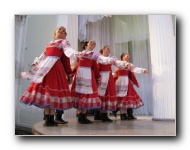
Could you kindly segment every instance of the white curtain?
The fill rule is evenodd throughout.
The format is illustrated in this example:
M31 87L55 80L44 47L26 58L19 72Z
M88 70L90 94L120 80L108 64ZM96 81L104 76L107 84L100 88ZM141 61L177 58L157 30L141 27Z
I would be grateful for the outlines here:
M77 40L78 34L78 15L68 15L68 25L67 30L69 34L68 34L67 38L70 42L72 46L73 49L77 50L78 46L78 38Z
M103 17L102 19L95 22L87 22L86 27L86 37L84 33L83 35L84 39L88 40L93 39L97 42L96 50L100 50L102 46L106 45L110 46L112 50L111 55L113 55L120 59L121 52L129 53L132 59L131 60L136 66L140 67L145 68L150 71L149 75L140 74L136 75L138 81L140 85L140 89L136 89L138 93L144 102L145 105L143 107L134 110L134 114L152 114L152 93L151 70L150 59L149 44L149 40L148 19L147 15L113 15L110 17ZM85 20L86 16L79 16L79 23L81 18ZM115 69L113 66L113 72Z
M111 16L109 15L79 15L78 18L78 37L80 41L82 41L86 39L86 24L89 22L95 22L99 20L103 20L101 19L106 16Z
M67 31L67 39L70 43L72 48L76 50L78 49L78 37L77 39L78 35L78 15L59 15L58 18L58 26L61 25L65 26ZM67 118L76 118L76 109L72 108L72 109L65 110L64 113L64 117ZM71 86L70 87L71 89Z
M102 18L102 20L99 20L95 22L88 22L86 26L86 41L92 40L92 39L96 41L96 48L95 48L98 52L104 45L108 45L112 47L113 45L113 30L112 19L109 18L109 17L106 17Z
M19 105L18 99L20 92L21 87L20 84L20 77L21 68L23 68L23 63L24 51L26 49L25 42L26 36L27 22L28 16L24 15L15 15L15 109L15 118L16 122L14 123L17 123L18 119L18 109L17 109Z
M175 27L173 27L172 19L172 15L149 15L149 24L150 36L151 58L152 71L153 87L153 115L154 119L175 119L176 115L176 48L175 31Z
M24 48L25 44L26 28L27 20L27 16L25 15L15 15L15 77L18 78L20 77L21 66L22 62L21 63L22 59L20 58L22 58L25 47Z

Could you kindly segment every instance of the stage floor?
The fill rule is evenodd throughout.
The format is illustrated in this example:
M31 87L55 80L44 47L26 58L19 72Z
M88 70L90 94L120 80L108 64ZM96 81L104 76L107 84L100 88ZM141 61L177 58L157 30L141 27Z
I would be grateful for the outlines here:
M135 116L138 118L135 120L125 121L121 121L119 117L119 116L116 118L112 116L109 118L115 120L111 123L107 122L106 123L99 121L94 121L92 116L88 116L88 118L92 121L93 121L93 124L79 124L77 120L77 118L65 118L65 120L69 122L68 124L64 125L60 125L57 127L44 127L43 125L44 121L39 122L34 124L32 128L33 135L54 136L176 136L176 122L174 121L153 121L151 116Z

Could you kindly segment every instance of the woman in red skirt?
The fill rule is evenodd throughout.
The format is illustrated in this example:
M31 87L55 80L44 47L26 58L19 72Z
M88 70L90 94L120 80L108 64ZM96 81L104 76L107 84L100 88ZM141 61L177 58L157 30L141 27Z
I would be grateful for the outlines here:
M131 81L128 76L130 71L136 73L147 73L149 72L145 69L140 68L136 67L132 64L131 64L126 67L127 68L121 69L117 68L115 72L114 71L114 76L116 80L116 90L118 101L118 107L120 111L120 116L121 120L128 120L127 113L127 109L130 108L138 108L145 104L143 102L139 96L136 92L133 86ZM123 61L127 61L127 56L129 56L125 53L124 52L121 56L121 60Z
M102 122L111 122L114 120L111 120L108 116L108 111L112 111L116 110L117 106L116 86L114 79L112 75L112 70L111 65L114 65L119 68L124 68L126 67L124 63L125 63L124 61L120 61L115 58L115 60L118 60L113 64L106 64L98 63L101 79L98 87L98 91L99 97L101 101L101 108L96 112L100 112L100 114L95 114L95 120L99 120L97 115L99 115ZM100 51L101 54L106 57L109 57L111 51L109 46L107 45L105 45Z
M45 51L41 55L40 57L35 59L35 60L32 64L32 69L28 72L21 72L22 77L30 80L31 84L21 98L20 101L28 105L34 105L41 108L44 108L45 117L45 121L44 126L58 126L54 119L55 110L65 110L73 107L71 98L71 94L69 89L68 82L71 78L71 74L72 72L70 66L70 60L66 57L65 53L66 49L69 45L68 41L66 39L66 34L67 36L66 30L62 25L55 30L54 35L54 40L47 44ZM60 60L65 60L63 61Z

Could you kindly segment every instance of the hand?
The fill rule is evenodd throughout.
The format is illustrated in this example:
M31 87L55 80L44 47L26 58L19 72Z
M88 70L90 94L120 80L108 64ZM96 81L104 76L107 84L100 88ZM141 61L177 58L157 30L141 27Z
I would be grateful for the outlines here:
M32 63L31 66L32 68L36 67L37 63Z
M78 54L76 55L75 55L77 59L77 61L82 60L84 58L80 58L82 57Z
M141 85L137 85L137 88L141 87L139 86Z
M148 74L149 72L147 70L143 70L143 73Z
M113 78L117 76L117 74L116 73L112 73Z
M114 65L115 63L116 62L112 59L111 58L110 63Z
M128 63L127 66L129 68L133 65L130 63Z
M70 46L70 42L68 41L66 41L66 43L69 47Z

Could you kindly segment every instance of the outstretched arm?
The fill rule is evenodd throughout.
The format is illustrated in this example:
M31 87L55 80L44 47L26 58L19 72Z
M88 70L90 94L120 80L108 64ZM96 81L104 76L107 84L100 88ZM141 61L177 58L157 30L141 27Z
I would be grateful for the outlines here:
M128 69L132 71L130 72L139 73L143 73L148 74L148 71L145 69L137 67L132 64L130 64L129 66L128 64Z
M45 51L38 57L36 57L34 61L31 65L33 67L34 67L46 58L46 54Z
M118 68L122 68L120 69L127 67L127 66L129 63L125 61L121 61L119 60L114 56L110 57L106 57L102 55L98 52L94 52L93 57L92 55L92 59L96 60L98 63L103 64L112 64L116 66Z

